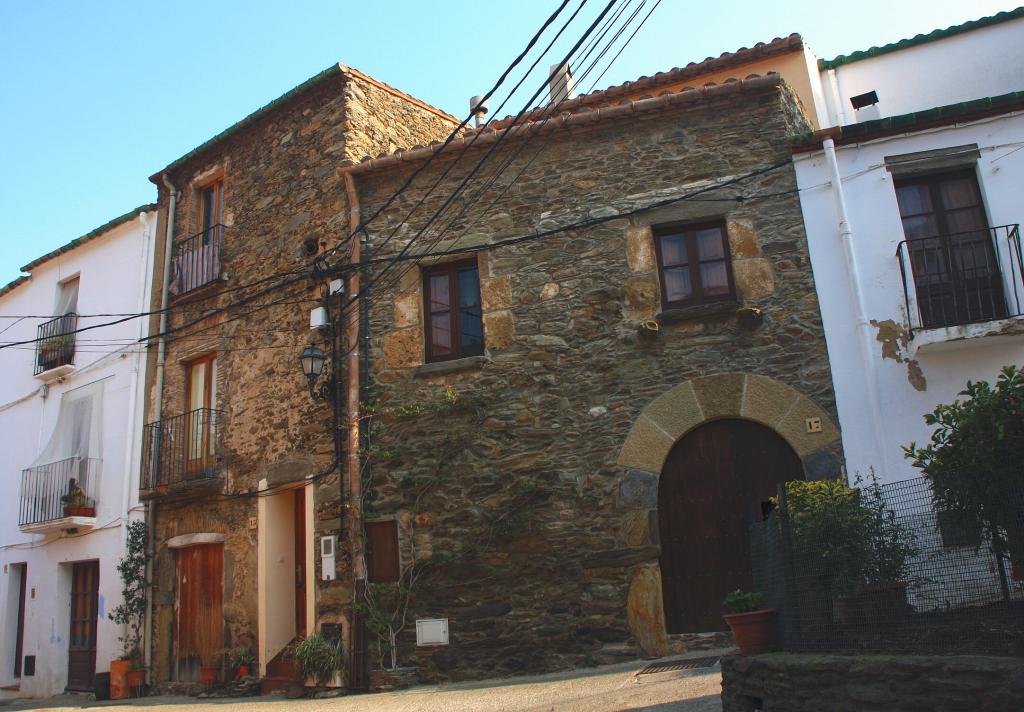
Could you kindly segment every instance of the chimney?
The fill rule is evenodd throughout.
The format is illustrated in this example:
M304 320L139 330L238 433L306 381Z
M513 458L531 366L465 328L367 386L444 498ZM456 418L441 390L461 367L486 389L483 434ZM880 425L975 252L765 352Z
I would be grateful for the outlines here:
M483 118L488 112L488 102L480 95L471 97L470 101L469 101L471 113L473 114L475 126L478 128L484 123Z
M575 83L568 63L563 63L558 65L552 65L549 72L549 82L550 104L557 104L564 100L576 98Z

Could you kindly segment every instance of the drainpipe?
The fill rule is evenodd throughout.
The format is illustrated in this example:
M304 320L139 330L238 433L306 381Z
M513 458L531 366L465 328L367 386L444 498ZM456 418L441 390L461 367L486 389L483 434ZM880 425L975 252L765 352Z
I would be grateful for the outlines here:
M358 297L361 286L360 271L355 268L350 274L348 282L348 294L352 295L350 314L345 324L347 355L347 366L346 370L347 390L348 442L346 456L346 469L349 497L348 520L348 533L354 575L352 624L349 631L350 647L354 665L357 658L361 667L365 662L360 652L363 636L356 633L357 616L354 605L360 602L364 593L366 574L362 543L362 487L359 456L360 448L360 328L361 301ZM358 194L353 176L345 172L345 187L350 210L349 233L351 237L350 265L357 265L361 259L360 210ZM356 671L355 679L360 680L363 674Z
M831 185L839 220L839 234L843 246L852 299L855 305L859 348L863 365L866 392L868 397L876 449L881 459L881 466L884 473L889 473L888 462L884 442L880 404L878 396L875 363L873 359L873 347L874 339L867 313L855 249L854 231L850 221L833 138L827 136L822 144L831 175Z
M129 402L131 406L125 452L126 474L123 490L122 515L125 522L133 508L131 497L133 482L131 475L134 465L138 461L136 445L138 425L136 421L142 417L136 402L139 391L140 364L143 355L143 351L137 351L133 360ZM152 230L147 213L144 211L138 216L143 230L143 239L139 279L140 293L137 305L137 313L148 312L148 296L151 283L152 267L149 262L152 242ZM137 334L139 344L146 335L146 319L139 319ZM127 463L133 463L130 468Z
M164 247L164 260L162 272L158 351L157 357L156 388L153 412L158 420L162 412L163 390L165 375L166 349L166 332L168 320L169 280L172 261L172 252L177 198L179 193L164 173L161 180L170 193ZM152 499L147 502L146 515L148 536L147 587L145 664L150 676L150 683L154 683L152 667L153 647L153 611L155 559L156 517L157 503ZM161 444L159 439L162 435L162 431L158 430L156 449L155 475L159 476Z

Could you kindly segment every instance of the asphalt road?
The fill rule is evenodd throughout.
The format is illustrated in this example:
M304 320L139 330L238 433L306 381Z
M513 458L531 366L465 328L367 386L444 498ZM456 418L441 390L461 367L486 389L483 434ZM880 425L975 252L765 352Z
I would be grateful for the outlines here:
M9 702L0 706L0 710L52 710L61 712L87 708L109 707L119 712L135 709L164 712L281 712L294 709L300 712L485 712L493 711L540 712L552 711L595 712L618 710L643 710L647 712L721 712L721 681L719 667L639 675L635 674L647 663L638 662L542 676L418 687L397 692L322 699L288 700L274 697L214 700L174 697L154 697L117 703L96 703L85 697L62 697L44 701Z

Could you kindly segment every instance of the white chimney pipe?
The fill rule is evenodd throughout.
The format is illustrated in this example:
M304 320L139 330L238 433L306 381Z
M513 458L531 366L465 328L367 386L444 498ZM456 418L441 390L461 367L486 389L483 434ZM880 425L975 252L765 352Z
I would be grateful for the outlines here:
M567 62L562 64L552 65L549 72L549 91L551 104L557 104L564 100L571 99L576 97L576 85L570 68Z
M488 113L488 101L482 96L471 96L470 103L470 110L473 115L475 125L478 129L482 125L484 116Z

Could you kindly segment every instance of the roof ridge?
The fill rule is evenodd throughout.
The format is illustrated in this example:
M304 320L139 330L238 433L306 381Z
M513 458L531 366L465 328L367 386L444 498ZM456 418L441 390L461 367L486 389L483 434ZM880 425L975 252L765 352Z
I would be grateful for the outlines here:
M839 66L919 45L924 44L1018 18L1024 17L1024 5L1014 9L1001 12L941 29L937 29L880 46L873 46L867 49L839 55L832 60L818 60L819 70L833 69Z
M802 36L798 33L792 33L785 37L777 37L767 42L759 42L750 47L743 47L731 52L724 52L717 57L708 57L698 62L691 62L683 67L675 67L666 71L658 72L651 76L644 76L599 90L593 91L562 102L559 106L564 110L571 110L593 104L607 102L618 97L645 89L653 89L666 84L708 73L717 69L745 63L767 56L803 49L804 45ZM524 114L522 119L529 119L536 115L542 115L550 106L546 105L533 108ZM500 129L514 118L510 115L505 117L491 121L488 125Z
M576 113L565 111L549 116L542 121L526 120L512 126L496 129L489 125L482 129L473 131L446 144L436 141L428 145L417 145L407 149L399 149L392 153L383 153L376 157L366 156L359 163L349 160L341 161L338 171L344 173L357 173L421 160L444 149L453 150L460 146L484 145L495 142L500 134L515 138L561 127L594 123L615 118L623 118L659 110L671 106L680 106L703 99L714 98L746 90L753 90L782 85L785 80L777 73L771 72L765 75L752 74L743 79L731 79L719 84L711 82L699 88L686 87L676 92L666 91L656 96L646 96L616 105L606 105L586 108Z
M446 119L459 123L459 120L437 108L347 65L337 62L254 111L173 161L164 168L151 176L149 180L159 185L158 180L160 175L173 170L262 118L268 113L311 90L333 76L338 75L345 77L347 73L372 83L386 91L409 100L416 105L429 110Z
M414 96L396 88L374 77L359 70L344 64L340 63L338 65L343 74L350 74L394 95L456 124L461 123L460 119Z
M43 263L72 250L89 241L133 219L143 212L155 210L159 207L153 203L147 203L109 221L81 236L39 257L20 268L21 272L27 273Z

